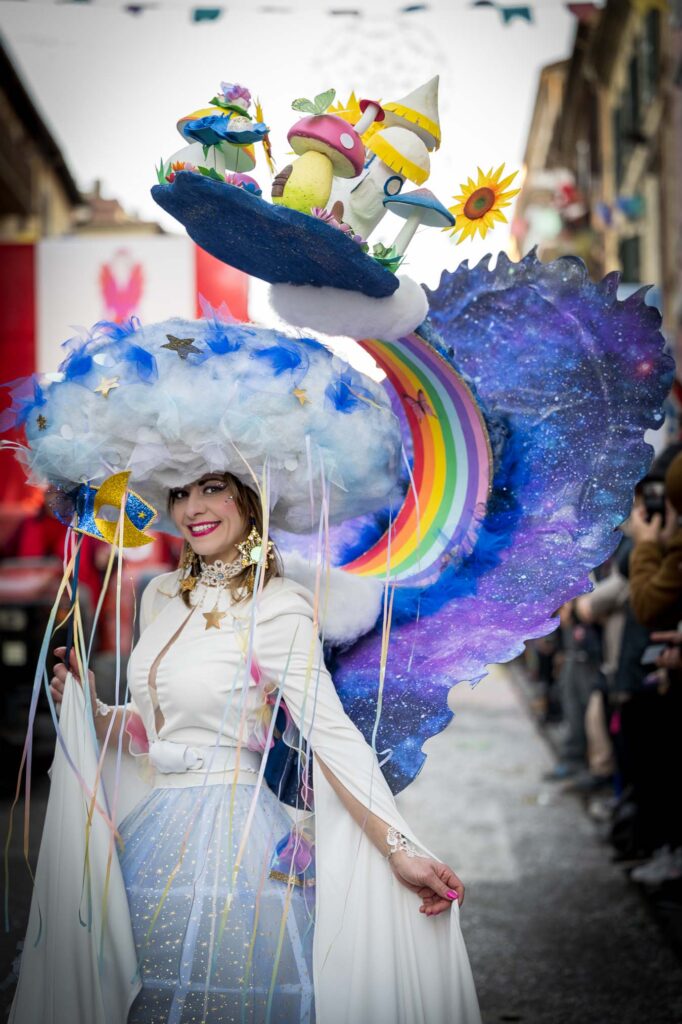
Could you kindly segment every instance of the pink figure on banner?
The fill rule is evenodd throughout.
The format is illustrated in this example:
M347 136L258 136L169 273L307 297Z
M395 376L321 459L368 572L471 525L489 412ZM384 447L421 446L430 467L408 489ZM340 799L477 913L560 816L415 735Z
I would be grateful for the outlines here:
M144 277L142 265L134 261L128 249L118 249L109 262L101 265L99 277L100 292L104 301L107 317L117 323L122 323L138 311L144 288Z

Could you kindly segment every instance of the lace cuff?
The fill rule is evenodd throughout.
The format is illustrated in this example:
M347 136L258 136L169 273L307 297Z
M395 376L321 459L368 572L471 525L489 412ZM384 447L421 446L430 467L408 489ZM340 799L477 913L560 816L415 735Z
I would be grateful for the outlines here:
M390 851L386 855L386 859L390 860L391 856L397 853L402 852L406 853L408 857L416 857L414 856L426 857L427 855L422 852L401 833L393 826L389 826L386 837L386 841Z

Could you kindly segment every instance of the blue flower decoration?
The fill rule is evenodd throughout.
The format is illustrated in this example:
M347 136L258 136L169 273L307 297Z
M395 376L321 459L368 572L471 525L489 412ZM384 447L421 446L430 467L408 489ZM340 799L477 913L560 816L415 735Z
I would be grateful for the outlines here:
M183 135L189 140L199 142L204 146L217 145L224 142L240 145L244 145L261 141L268 133L268 128L263 122L253 122L233 124L234 118L217 115L208 115L188 122L183 129Z

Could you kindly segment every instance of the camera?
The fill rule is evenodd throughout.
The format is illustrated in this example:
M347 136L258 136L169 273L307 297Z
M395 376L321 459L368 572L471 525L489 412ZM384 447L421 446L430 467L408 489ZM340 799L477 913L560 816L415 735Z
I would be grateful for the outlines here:
M647 521L650 522L655 514L660 514L663 526L665 523L666 508L665 491L665 485L663 480L645 480L642 485L642 495L645 508Z

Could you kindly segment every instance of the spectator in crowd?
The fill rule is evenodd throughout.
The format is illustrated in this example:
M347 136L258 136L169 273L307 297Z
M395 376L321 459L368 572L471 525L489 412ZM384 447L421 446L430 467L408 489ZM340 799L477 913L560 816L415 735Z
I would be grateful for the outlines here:
M618 666L626 618L629 588L627 578L620 572L617 552L616 557L609 563L606 575L596 583L592 592L581 596L575 602L577 618L585 625L599 625L601 630L601 666L588 699L585 711L585 728L587 751L588 776L581 787L588 790L611 784L616 767L613 745L609 732L610 702Z
M634 880L652 884L682 876L682 813L681 809L682 749L679 739L682 728L682 671L673 640L673 650L645 651L644 661L652 661L642 687L623 705L621 717L623 740L637 814L640 845L654 854L650 863L633 871ZM638 502L631 517L631 528L634 545L630 561L631 608L641 625L652 632L652 641L664 634L666 645L671 643L671 633L676 636L682 615L682 528L679 523L682 510L682 454L677 454L665 472L665 513L648 511L645 502Z
M599 627L595 624L582 623L576 613L575 600L564 605L559 611L562 651L561 665L558 681L558 690L565 733L561 745L559 763L544 777L548 781L562 781L585 773L587 766L587 736L585 726L585 717L592 692L599 684L601 656L601 640Z

